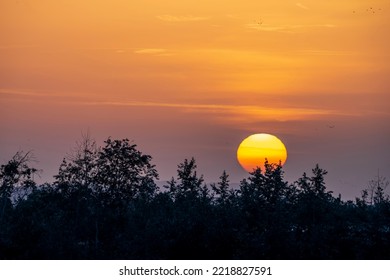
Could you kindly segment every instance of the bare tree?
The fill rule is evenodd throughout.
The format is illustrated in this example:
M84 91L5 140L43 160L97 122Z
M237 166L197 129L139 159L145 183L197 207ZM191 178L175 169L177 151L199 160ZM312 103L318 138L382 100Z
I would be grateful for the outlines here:
M97 157L99 150L94 139L90 135L88 131L86 134L82 134L82 139L76 142L76 145L72 152L66 156L60 166L58 175L54 176L57 184L69 183L71 185L79 185L89 187L93 184L93 181L96 175L97 169Z
M371 205L381 203L389 200L389 195L385 192L390 183L386 178L386 177L380 175L379 170L378 171L377 177L369 181L368 186L364 191L363 189L363 194L366 194L366 202Z

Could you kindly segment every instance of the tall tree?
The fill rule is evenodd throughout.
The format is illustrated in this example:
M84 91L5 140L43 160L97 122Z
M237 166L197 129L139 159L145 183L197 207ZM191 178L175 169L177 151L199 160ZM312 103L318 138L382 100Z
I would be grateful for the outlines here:
M219 176L220 181L216 184L211 184L211 187L214 192L217 196L216 200L218 204L225 204L228 200L229 196L232 195L232 191L229 192L229 182L230 182L228 178L230 176L226 173L225 169L220 177Z
M389 202L389 196L390 195L386 194L386 190L390 184L390 182L385 178L387 177L380 176L379 171L377 177L369 181L367 188L365 188L362 192L362 200L358 200L368 205L370 205L379 204L385 202Z
M7 163L0 166L0 259L8 251L12 243L12 234L10 234L12 225L12 215L14 211L14 205L23 199L36 188L36 184L34 181L34 174L36 174L38 170L29 166L33 158L31 152L24 153L23 151L18 151Z
M208 193L208 190L204 183L203 175L199 176L198 175L196 170L197 168L196 162L194 158L191 158L191 160L185 159L184 162L178 165L177 176L177 181L175 181L173 177L172 180L168 182L168 186L165 186L169 189L168 191L173 199L177 200L183 198L194 198L207 197Z
M284 181L283 175L284 175L281 164L278 165L270 163L265 159L264 168L264 173L259 167L250 173L248 180L244 179L240 185L240 189L242 196L246 196L268 205L272 205L276 204L280 200L284 199L287 191L287 182Z
M96 141L88 134L82 135L81 141L76 141L76 146L73 150L71 154L64 158L60 166L58 174L53 177L56 179L56 184L61 185L75 186L92 187L95 182L97 173L97 161L99 149L96 144Z
M100 191L108 194L114 199L131 199L136 197L143 198L152 198L156 193L158 188L154 181L159 178L157 171L151 161L151 156L142 154L137 148L136 144L130 144L129 139L115 140L111 140L110 138L105 141L105 146L98 152L97 165L97 185Z
M34 188L36 185L33 179L34 175L39 171L34 168L29 166L33 158L31 152L24 153L23 151L18 151L7 164L1 165L0 170L0 223L4 217L6 207L10 205L11 201L12 195L15 194L15 191L19 193L27 191L27 189Z
M96 142L87 135L82 140L71 155L64 159L60 167L59 172L55 177L57 186L65 185L76 187L84 186L91 189L96 194L100 194L111 200L120 199L118 200L140 197L147 198L153 196L157 190L157 186L154 181L159 178L155 167L151 162L151 156L142 154L137 148L136 144L130 144L129 139L115 140L109 138L104 142L105 146L101 148L96 146Z

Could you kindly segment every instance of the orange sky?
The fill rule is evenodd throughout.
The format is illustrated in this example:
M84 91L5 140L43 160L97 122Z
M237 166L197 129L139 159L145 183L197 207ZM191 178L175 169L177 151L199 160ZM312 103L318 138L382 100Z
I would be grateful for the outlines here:
M0 113L0 161L7 160L17 149L34 150L46 178L54 175L63 156L84 131L88 130L100 141L109 136L133 138L143 151L152 155L162 178L167 179L174 174L177 164L187 157L194 155L210 180L216 180L225 168L237 182L245 176L235 159L236 146L249 134L262 132L275 134L285 143L289 152L289 160L285 167L294 179L318 163L329 170L334 183L357 189L357 182L371 179L379 168L390 176L389 132L390 48L390 2L386 0L326 1L263 1L255 0L227 1L191 0L187 1L115 0L24 0L12 1L0 0L0 104L3 108ZM356 170L364 170L368 173L356 179ZM341 173L340 168L351 164L349 173Z

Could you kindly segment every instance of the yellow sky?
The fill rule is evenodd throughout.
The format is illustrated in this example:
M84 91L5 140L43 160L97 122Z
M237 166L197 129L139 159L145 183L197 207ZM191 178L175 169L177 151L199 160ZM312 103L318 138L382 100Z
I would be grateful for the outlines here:
M69 134L82 123L78 118L84 118L84 126L93 127L105 123L95 130L105 130L106 136L114 135L112 122L126 120L128 126L147 127L153 119L160 121L164 118L178 130L179 122L203 122L198 128L208 127L207 132L214 131L209 126L214 123L220 129L233 129L253 133L262 132L255 129L261 122L262 127L280 133L293 133L305 135L306 139L311 139L307 128L298 123L334 120L357 123L361 119L375 119L377 123L385 124L389 122L390 60L390 4L389 0L271 1L249 0L167 0L161 1L153 0L0 0L0 104L9 111L0 112L3 121L0 128L9 132L7 140L1 139L2 143L12 143L17 134L16 127L22 128L33 124L43 130L48 122L61 123ZM11 107L24 112L14 120ZM154 129L163 135L161 126ZM235 141L245 136L243 132ZM148 117L143 116L142 112L148 112ZM133 129L135 135L142 132Z

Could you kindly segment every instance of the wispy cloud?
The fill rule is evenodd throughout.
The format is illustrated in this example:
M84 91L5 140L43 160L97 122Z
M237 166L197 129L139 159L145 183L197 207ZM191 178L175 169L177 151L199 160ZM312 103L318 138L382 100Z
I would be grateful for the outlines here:
M356 52L346 51L335 50L317 49L306 49L296 52L299 54L305 55L322 56L352 56L356 55Z
M219 120L232 121L236 120L247 121L257 121L261 120L266 121L278 121L297 120L319 118L322 116L326 116L338 114L346 114L344 113L339 113L331 110L304 108L279 108L248 105L207 104L174 103L154 102L145 102L141 101L119 102L105 101L103 102L88 102L87 105L98 106L147 107L176 108L182 111L190 113L209 113Z
M66 92L46 90L29 89L7 88L0 88L0 98L16 100L31 101L31 100L49 102L74 103L80 104L86 100L84 93L80 92Z
M159 55L164 54L168 51L166 49L156 48L146 48L144 49L139 49L134 51L134 53L139 54L144 54Z
M232 19L239 20L243 19L243 16L242 15L234 14L226 14L225 16L228 18Z
M0 50L5 49L3 50L16 49L20 49L37 48L41 46L37 45L23 45L19 44L21 45L0 45Z
M263 24L252 23L244 25L246 28L253 29L261 31L276 32L283 32L290 33L302 31L303 29L312 28L335 28L336 26L337 25L330 24L326 24L306 25L281 25Z
M310 8L305 5L299 2L295 4L296 6L302 9L309 10L309 9Z
M208 17L193 16L191 15L182 16L164 15L160 15L156 17L162 21L173 22L186 22L203 21L209 19Z
M33 91L18 89L12 89L4 88L0 88L0 96L46 96L50 95L49 93L45 93L41 92Z

